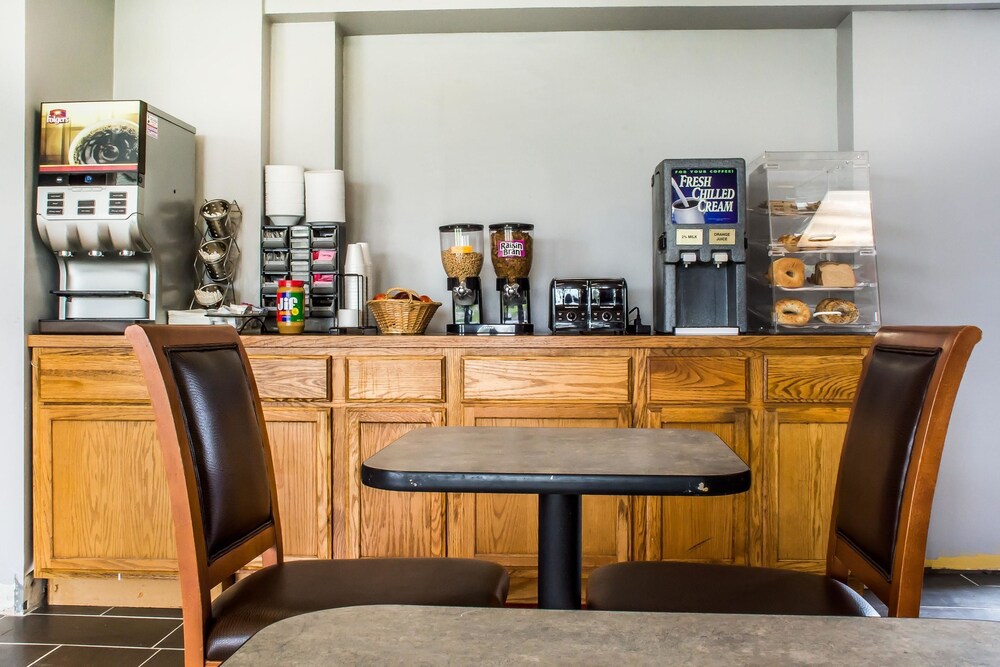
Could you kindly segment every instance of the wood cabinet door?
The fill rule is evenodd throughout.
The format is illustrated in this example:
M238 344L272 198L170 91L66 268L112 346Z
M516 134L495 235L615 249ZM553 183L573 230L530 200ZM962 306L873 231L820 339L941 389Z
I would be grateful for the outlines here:
M165 472L151 408L137 405L55 406L38 408L35 415L34 484L34 521L36 576L80 573L136 573L171 574L177 571L174 531ZM330 557L330 442L329 411L310 408L265 409L274 462L285 552L288 557Z
M537 496L532 494L453 494L451 518L455 525L449 554L480 558L503 564L511 573L511 590L508 598L511 602L528 603L537 601L537 541L538 509ZM619 428L630 426L630 408L626 406L500 406L479 405L464 408L464 424L468 426L501 427L571 427ZM583 496L582 501L582 561L584 581L594 567L628 559L630 552L631 515L630 498L625 496Z
M173 525L164 469L151 408L139 405L36 407L34 419L33 484L35 569L37 577L84 572L93 573L175 573L177 569Z
M334 476L346 483L346 505L335 514L343 516L343 526L335 525L335 535L342 529L344 537L341 557L422 557L446 555L445 493L416 493L387 491L364 486L360 483L361 463L381 449L413 429L445 425L445 408L385 408L346 409L346 445L338 459L346 474Z
M286 558L329 558L331 554L331 445L330 411L326 409L295 407L265 407L264 412L274 466L284 552Z
M646 502L645 531L645 559L736 564L749 563L750 506L757 480L751 479L751 490L745 493L725 496L701 497L649 497ZM665 407L648 410L648 423L651 428L674 428L698 430L716 433L746 464L751 465L749 411L741 407L693 408Z
M850 407L818 407L810 408L782 407L765 411L764 426L765 491L768 500L764 528L764 559L767 566L822 572L825 567L834 493Z

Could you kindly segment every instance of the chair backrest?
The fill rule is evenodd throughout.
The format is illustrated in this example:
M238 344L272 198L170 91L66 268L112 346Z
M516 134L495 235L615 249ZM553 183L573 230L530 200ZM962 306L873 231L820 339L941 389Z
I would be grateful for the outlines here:
M879 331L866 358L847 429L836 490L828 556L828 574L844 581L848 573L862 581L888 606L890 616L918 617L919 613L928 526L941 455L954 402L970 353L981 337L981 331L975 326L953 327L884 327Z
M132 325L124 332L139 358L152 403L171 497L183 604L185 650L203 651L205 626L211 615L211 589L218 584L227 585L236 571L261 554L266 565L282 561L282 548L272 458L258 392L241 339L231 326Z

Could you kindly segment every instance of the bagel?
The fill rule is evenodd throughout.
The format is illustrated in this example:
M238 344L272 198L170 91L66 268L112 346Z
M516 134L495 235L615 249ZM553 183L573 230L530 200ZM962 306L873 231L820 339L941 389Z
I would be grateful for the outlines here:
M801 235L787 234L778 237L776 241L784 247L786 251L793 252L797 251L799 242Z
M829 298L822 300L816 305L816 313L829 312L835 312L839 314L818 314L817 319L826 324L851 324L857 321L860 315L859 310L853 302L842 299Z
M806 303L797 299L780 299L774 305L774 315L777 323L781 325L794 326L802 326L808 323L811 317L811 311Z
M788 288L800 288L804 286L805 282L805 266L802 260L796 258L786 257L775 260L770 267L769 274L770 279L773 284L779 287Z

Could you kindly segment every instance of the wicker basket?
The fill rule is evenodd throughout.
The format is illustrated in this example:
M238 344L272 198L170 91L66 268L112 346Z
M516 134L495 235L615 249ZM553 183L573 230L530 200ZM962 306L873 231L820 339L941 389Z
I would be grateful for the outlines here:
M385 293L387 298L380 300L369 300L367 304L375 319L380 332L384 334L422 334L436 311L442 304L438 302L422 302L416 292L402 288L392 288ZM392 298L398 294L406 294L408 298Z

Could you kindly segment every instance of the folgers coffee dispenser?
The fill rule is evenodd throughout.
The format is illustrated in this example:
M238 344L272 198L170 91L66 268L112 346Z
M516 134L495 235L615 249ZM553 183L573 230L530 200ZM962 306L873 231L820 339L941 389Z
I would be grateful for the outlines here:
M654 330L660 333L691 334L735 334L747 331L745 221L745 162L741 159L685 159L662 161L652 176L653 204L654 282Z
M166 310L188 308L194 287L195 229L193 224L195 180L195 129L139 101L116 101L44 103L41 108L40 148L36 202L36 225L42 241L55 253L59 267L58 320L44 320L38 325L42 333L72 332L119 333L130 323L141 321L166 322Z

